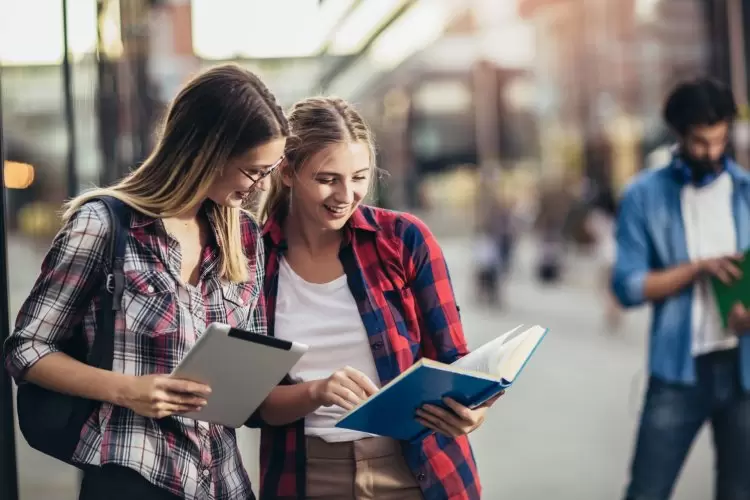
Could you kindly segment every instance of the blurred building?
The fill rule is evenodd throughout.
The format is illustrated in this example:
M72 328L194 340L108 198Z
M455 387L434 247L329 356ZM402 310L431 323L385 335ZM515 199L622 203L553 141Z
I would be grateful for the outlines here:
M619 187L641 166L643 156L667 140L659 117L663 98L676 79L707 72L710 63L706 16L704 0L519 0L518 5L520 15L536 27L537 53L536 75L541 99L538 111L542 136L543 163L551 170L581 170L596 181Z
M274 2L219 0L79 0L69 2L70 32L75 35L72 58L72 80L76 159L79 189L98 182L110 183L144 158L152 146L154 128L175 91L196 70L219 62L234 61L260 74L285 107L308 94L331 93L350 99L362 110L378 134L381 166L389 172L388 191L392 206L420 206L419 179L424 173L441 172L458 166L501 161L508 165L537 155L536 124L532 112L530 60L533 52L518 30L513 3L479 0L281 0ZM34 137L29 149L47 158L37 167L56 189L44 192L51 201L62 201L66 194L64 181L68 133L60 61L53 57L43 63L7 65L5 69L7 133L22 140ZM31 36L43 38L31 12L27 12ZM491 75L485 84L478 84L477 74Z

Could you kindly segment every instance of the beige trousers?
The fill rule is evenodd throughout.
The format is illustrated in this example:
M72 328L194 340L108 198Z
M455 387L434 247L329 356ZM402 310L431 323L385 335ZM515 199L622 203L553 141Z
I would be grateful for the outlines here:
M423 496L416 480L404 460L400 445L397 441L381 437L367 438L352 442L328 443L317 437L307 437L307 498L334 500L423 500Z

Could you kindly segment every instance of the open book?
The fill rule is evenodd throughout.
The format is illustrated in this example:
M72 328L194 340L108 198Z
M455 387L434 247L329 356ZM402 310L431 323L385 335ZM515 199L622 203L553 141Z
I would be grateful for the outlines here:
M483 345L450 365L423 358L386 385L382 389L342 417L337 423L337 427L365 432L407 441L419 440L432 432L415 420L416 410L426 403L448 408L442 401L444 397L450 397L465 406L472 407L479 406L513 384L548 331L537 325L523 330L520 326Z

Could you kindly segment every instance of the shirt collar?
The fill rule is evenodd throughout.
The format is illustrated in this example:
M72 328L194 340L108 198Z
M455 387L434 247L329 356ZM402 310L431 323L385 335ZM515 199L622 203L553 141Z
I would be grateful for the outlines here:
M144 228L152 225L161 219L152 217L137 210L132 210L130 221L130 225L131 229ZM205 205L200 209L206 216L212 231L212 237L216 240L216 230L217 226L214 214L214 211L209 209ZM160 226L163 230L165 226L161 225Z
M263 227L263 235L268 238L273 246L285 246L286 242L283 230L283 223L287 213L286 208L276 210L270 214ZM369 232L376 232L380 230L380 227L375 219L371 210L366 205L359 205L344 227L345 231L359 230Z
M154 224L157 220L156 218L149 216L137 210L133 210L132 213L130 223L131 228L139 228L147 226Z

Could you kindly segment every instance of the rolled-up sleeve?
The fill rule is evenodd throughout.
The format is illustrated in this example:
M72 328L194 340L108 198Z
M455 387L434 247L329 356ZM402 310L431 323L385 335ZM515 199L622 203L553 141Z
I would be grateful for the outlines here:
M409 214L401 214L405 221L401 236L404 247L404 268L410 276L410 285L415 298L422 337L421 342L426 357L445 363L451 363L468 353L468 349L450 276L444 255L436 239L424 222Z
M643 210L638 191L634 190L628 190L623 197L619 212L615 231L616 247L616 259L612 279L612 289L619 302L626 307L635 307L643 304L645 300L644 295L645 280L650 270L650 245Z
M4 365L11 376L18 382L22 381L27 370L46 355L60 351L59 346L61 342L70 337L76 324L80 322L88 307L91 297L91 291L98 281L101 262L107 244L108 220L102 218L94 207L95 202L83 206L69 219L57 235L41 266L41 271L28 297L19 311L13 331L4 343L3 350Z

